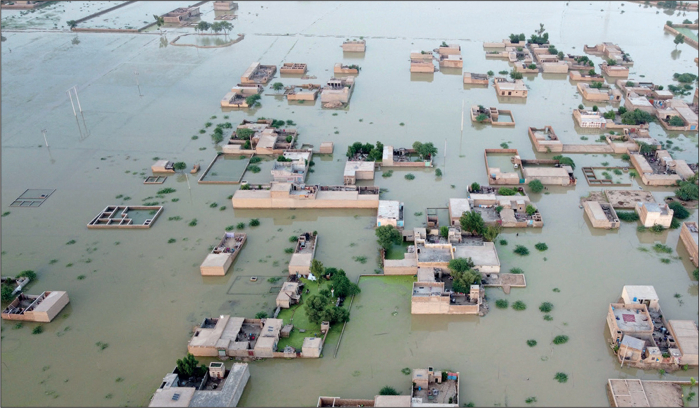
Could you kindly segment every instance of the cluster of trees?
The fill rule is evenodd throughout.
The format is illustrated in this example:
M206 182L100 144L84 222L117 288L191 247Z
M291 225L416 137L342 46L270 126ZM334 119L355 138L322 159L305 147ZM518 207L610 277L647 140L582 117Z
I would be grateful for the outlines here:
M514 68L513 68L511 72L509 74L510 77L515 80L516 79L521 79L523 78L523 74L519 72Z
M227 21L215 22L211 24L205 21L200 21L195 27L195 31L204 32L210 30L217 34L222 31L226 34L232 30L233 25Z
M528 41L528 43L541 44L539 45L548 43L548 33L545 32L545 33L541 35L537 35L533 34Z
M597 89L601 89L603 86L603 82L593 81L590 86L592 88Z
M683 44L685 42L685 38L683 34L679 33L674 39L675 48L677 49L677 47L679 44Z
M452 288L455 292L462 293L468 293L471 285L478 284L476 285L481 285L481 274L478 272L473 270L474 264L470 258L454 258L447 264L453 279L452 284Z
M575 164L573 160L571 158L560 155L558 155L553 157L554 160L558 160L561 165L567 165L571 167L573 169L575 169Z
M628 111L621 115L621 120L623 124L630 125L639 125L648 123L653 121L653 116L647 112L637 109L633 111Z
M437 154L438 150L433 144L432 142L424 143L417 141L413 143L412 148L420 155L423 160L428 159Z
M579 56L575 58L575 61L582 65L587 65L593 67L594 65L593 61L592 61L586 56Z
M675 195L681 200L685 201L698 200L699 198L698 177L698 173L695 173L695 175L686 180L679 183L679 188L675 191Z
M463 231L466 231L474 235L482 236L486 242L493 242L501 232L501 227L497 225L493 226L486 226L480 213L475 211L470 211L468 212L464 212L460 218L460 225Z
M510 34L509 38L510 38L511 43L515 43L523 41L527 40L526 39L526 37L524 33L520 33L522 34Z
M385 225L376 228L375 233L378 239L377 241L380 246L386 250L388 250L395 244L400 245L402 241L402 235L400 231L391 225Z
M258 101L262 98L259 94L255 94L249 96L245 98L246 103L249 107L253 107L254 106L258 107L261 105Z
M672 84L668 84L668 90L675 94L675 95L686 96L690 94L690 90L692 90L692 86L688 84L684 84L681 86L676 86Z
M250 139L255 133L255 131L251 129L245 128L240 128L236 130L236 134L237 138L245 140L250 140Z
M306 299L304 303L305 311L310 322L318 324L324 321L328 321L332 324L337 323L344 323L349 321L349 310L335 305L334 297L344 297L354 295L360 292L360 288L355 284L349 281L344 271L333 268L325 268L321 262L317 260L312 260L311 273L318 277L318 281L319 285L324 276L330 279L331 286L333 293L328 289L324 289Z
M549 45L548 50L549 54L554 55L558 54L559 52L554 45Z
M195 359L195 358L192 354L188 353L185 358L176 360L176 365L181 377L185 379L191 377L202 377L206 373L207 369L204 365L199 365L199 361Z
M383 148L384 146L381 142L377 141L375 147L370 143L363 144L360 142L356 142L349 146L346 155L348 158L352 158L359 153L367 155L366 161L382 161Z
M676 81L683 83L691 83L697 80L698 76L694 74L690 73L686 73L680 74L675 72L673 76Z

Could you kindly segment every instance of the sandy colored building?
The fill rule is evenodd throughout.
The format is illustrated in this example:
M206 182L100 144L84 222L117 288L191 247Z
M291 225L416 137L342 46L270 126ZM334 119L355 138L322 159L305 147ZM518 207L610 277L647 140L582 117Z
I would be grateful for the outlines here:
M463 75L463 83L465 84L488 85L489 80L487 74L481 74L465 72Z
M423 60L432 61L433 59L433 54L431 51L427 51L415 50L410 52L410 59L413 60Z
M231 265L240 252L247 239L247 233L240 233L226 232L220 242L205 259L200 266L201 275L206 276L224 276Z
M309 275L313 259L314 259L318 241L318 237L311 232L307 232L299 235L295 248L288 266L289 275L297 274L305 277Z
M375 161L353 161L347 160L344 171L344 185L355 185L357 180L374 180L375 168Z
M609 203L594 201L585 201L583 204L584 210L589 220L594 228L612 229L620 227L620 221L613 207Z
M693 176L694 172L684 160L674 160L666 150L656 150L652 161L648 160L644 155L634 152L630 152L630 161L641 178L644 185L661 186L675 186L679 182Z
M273 182L266 186L257 186L248 190L237 189L232 198L233 209L242 208L256 208L260 209L267 208L283 208L287 209L302 208L378 208L379 200L379 187L341 186L330 186L308 185L302 186L291 183L279 183Z
M593 88L589 83L577 83L577 91L582 95L584 100L595 102L602 102L619 103L622 99L622 94L619 90L615 89L608 85L603 84L601 88Z
M463 63L462 56L457 54L451 54L449 55L440 55L439 62L439 67L450 68L463 68Z
M461 47L457 44L449 44L449 45L445 47L441 46L437 49L437 53L440 55L460 55L461 53Z
M280 74L299 74L304 75L307 71L307 64L303 63L283 63L280 69Z
M608 65L607 62L599 65L601 72L610 77L619 78L628 78L629 74L629 68L625 66L617 65Z
M241 84L265 84L269 82L274 76L278 68L274 65L261 65L260 62L253 62L241 77Z
M321 155L322 154L332 154L334 146L332 142L321 142L319 150Z
M164 23L169 24L175 23L179 24L183 22L194 18L200 15L199 7L190 7L186 8L178 8L169 12L162 16Z
M579 81L594 82L592 81L602 82L605 80L603 76L598 74L592 75L588 73L581 73L580 71L573 70L569 71L569 80L575 81Z
M312 152L308 151L285 151L282 156L287 161L274 161L271 172L274 182L301 184L305 183L312 156Z
M660 124L667 130L676 131L698 131L698 122L697 105L692 108L684 101L676 98L657 102L658 106L655 112ZM683 125L679 126L672 126L670 123L670 119L677 116L683 120Z
M303 339L302 348L302 356L309 358L319 358L321 355L323 347L323 339L318 337L307 337Z
M411 59L410 64L410 73L434 73L436 70L436 68L432 61L433 60L417 59Z
M564 144L561 142L551 126L546 126L543 128L539 129L532 127L528 127L528 134L535 148L539 152L562 152Z
M670 227L673 216L673 210L670 209L667 204L647 203L638 202L635 207L635 212L639 215L642 225L648 228L656 225L660 225L666 228Z
M299 303L300 298L301 298L299 282L288 281L283 284L281 289L276 299L276 307L281 308L289 308L293 305Z
M323 107L331 108L344 106L348 104L355 85L355 81L354 77L348 77L338 78L332 77L321 90L321 102L323 103Z
M584 52L589 54L602 56L605 60L613 60L617 65L621 65L626 67L633 66L633 62L627 53L624 52L618 45L608 42L604 42L591 47L584 45Z
M698 231L699 233L697 222L683 222L681 228L680 239L683 244L690 255L690 258L697 269L699 256L698 255Z
M238 8L238 3L237 3L233 1L215 1L213 2L214 10L217 11L226 11L237 10Z
M259 155L281 155L286 151L292 149L295 143L298 132L293 129L279 129L272 127L272 119L259 119L256 121L243 120L232 133L228 141L221 147L224 154L242 154L243 147L249 142L249 146L245 153L255 153ZM248 140L238 136L239 132L243 129L254 131ZM291 142L286 141L291 135Z
M187 386L188 379L180 379L179 369L175 368L172 373L165 376L161 384L152 397L149 403L149 407L236 407L250 376L248 364L244 363L234 363L230 370L226 369L223 362L210 362L208 370L201 382L195 386Z
M503 96L518 97L527 98L528 93L527 88L522 80L516 80L510 81L505 78L500 77L496 77L493 82L498 96Z
M512 196L498 195L496 191L488 193L482 193L472 192L469 194L468 203L472 210L480 213L484 221L485 225L498 225L504 228L521 228L532 227L539 228L543 227L543 220L539 211L535 207L535 212L531 215L526 212L529 206L534 207L529 198L521 187L517 187L520 193ZM459 219L456 214L464 207L460 199L450 199L450 215L452 225L459 225ZM487 189L495 189L488 187L482 187L482 190ZM454 206L456 210L453 212L452 207Z
M609 402L611 407L680 407L684 406L683 397L684 399L683 391L681 384L686 385L679 381L660 381L632 379L609 379L606 387Z
M569 72L569 65L565 62L556 60L558 61L554 61L542 62L541 64L543 72L546 73L565 74Z
M110 205L104 209L87 224L87 229L147 229L151 227L159 217L163 210L163 206L132 206ZM149 215L144 219L143 217L133 218L135 214L143 214L145 211ZM133 219L137 219L136 223Z
M607 122L600 111L596 112L587 110L578 109L574 109L573 114L574 119L577 125L582 128L599 128L606 129Z
M470 111L471 121L479 123L489 123L494 126L514 126L515 124L514 116L510 110L503 110L492 107L482 109L479 105L472 105ZM481 116L482 120L478 120Z
M342 45L343 52L365 52L366 50L366 41L364 40L354 40L350 41L344 41Z
M404 203L392 200L380 200L379 202L376 227L388 225L403 229L404 225Z
M302 84L300 85L296 85L290 86L285 88L284 94L288 101L315 101L317 98L321 88L321 85L313 84Z
M168 173L173 174L175 173L174 164L172 161L164 160L157 160L151 167L153 173Z
M261 85L243 85L241 86L234 87L221 99L220 104L222 108L246 108L250 107L246 99L250 96L259 94L263 92L263 89Z
M334 74L351 74L355 75L359 74L360 67L356 65L345 65L341 63L336 63L334 66L334 71L333 69Z
M414 149L406 148L395 148L392 146L384 145L383 149L381 167L414 167L418 168L433 167L433 162L434 156L430 156L427 160L423 157L422 160L413 160L418 155Z
M1 317L6 320L16 320L38 322L51 322L69 302L69 298L66 291L46 291L38 295L28 295L20 293L2 312Z
M624 107L629 111L633 111L637 109L644 111L652 115L654 115L656 111L654 107L647 97L638 94L634 92L628 92L624 103Z

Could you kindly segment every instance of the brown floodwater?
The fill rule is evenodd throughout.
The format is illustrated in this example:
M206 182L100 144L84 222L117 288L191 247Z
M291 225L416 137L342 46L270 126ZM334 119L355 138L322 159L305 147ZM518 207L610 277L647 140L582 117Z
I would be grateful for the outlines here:
M288 236L315 229L321 237L316 255L325 265L344 269L353 280L377 269L378 254L373 229L376 213L368 210L232 210L229 198L238 186L197 184L195 175L173 175L163 185L143 185L155 157L207 166L217 153L204 123L240 122L261 117L295 121L300 143L335 142L334 157L317 157L308 183L341 184L346 147L356 141L408 147L415 141L432 142L440 149L436 162L444 176L436 179L433 169L397 170L387 179L377 173L374 184L387 190L381 197L405 202L406 228L423 226L426 207L445 207L450 197L466 197L466 185L487 182L483 152L505 142L525 159L553 157L533 150L526 127L551 125L564 143L594 143L600 133L575 129L571 113L583 100L565 75L527 75L524 79L530 90L528 100L498 99L493 88L468 87L453 73L410 74L408 52L434 49L443 41L461 45L465 73L510 70L507 61L485 59L482 41L500 41L513 32L530 34L543 23L553 45L565 52L583 54L583 46L608 41L619 44L635 61L630 77L669 86L675 72L696 72L697 50L684 43L677 47L662 26L668 20L697 19L697 13L678 16L642 4L615 2L241 2L231 35L245 33L245 40L226 48L169 47L168 41L192 29L165 28L166 42L151 34L100 34L21 30L53 27L51 18L40 24L39 13L3 13L6 40L2 44L2 212L11 212L2 219L2 274L12 276L29 268L39 275L27 291L67 290L72 303L38 335L32 335L33 323L2 323L2 406L145 406L163 377L185 353L190 331L203 317L227 314L249 317L260 311L272 312L276 295L265 278L286 275ZM502 298L525 301L527 311L491 309L487 316L410 316L410 279L363 278L337 357L332 357L336 344L327 344L321 360L255 361L240 406L314 406L319 395L371 398L386 384L408 393L410 379L400 369L432 366L461 372L460 402L480 406L519 405L533 395L542 406L606 406L605 381L610 377L658 379L659 373L619 367L605 339L605 317L608 304L618 299L624 284L654 284L665 312L670 318L698 320L698 286L677 229L657 234L637 232L634 222L614 231L592 229L579 206L579 198L602 187L588 187L581 166L625 166L619 156L576 154L577 185L530 195L546 221L544 229L508 230L501 235L509 244L497 247L504 272L518 266L526 273L528 286L505 295L498 289L487 289L489 302ZM362 68L348 109L322 110L319 103L291 104L267 88L257 109L222 112L219 102L253 61L269 64L304 62L316 80L282 79L283 84L326 83L336 62L359 64ZM107 205L164 202L164 211L150 230L88 230L85 225ZM244 228L249 240L225 277L202 277L197 267L228 226L258 218L261 226ZM653 123L649 133L660 141L672 140L674 157L697 162L698 134L665 131ZM478 104L512 110L517 124L512 128L472 125L468 108ZM28 188L57 189L39 208L13 208L9 204ZM82 12L75 1L54 21L77 19L106 6L105 1ZM368 41L366 54L342 53L341 41L362 36ZM250 182L268 182L272 163L264 160L260 173L243 175ZM66 90L76 84L83 113L75 117ZM96 19L135 24L142 18L131 13L117 20L119 10ZM163 10L145 2L137 8L145 21ZM542 301L553 302L552 321L545 321L537 308ZM221 167L221 176L236 175L244 160ZM698 377L698 370L663 375L667 379ZM657 242L673 248L673 254L657 254L650 248ZM646 188L661 202L673 189ZM531 255L521 258L512 252L516 244L528 246ZM550 340L561 333L570 336L568 344L554 346ZM201 6L204 20L214 21L211 2ZM561 385L552 379L556 372L567 372L570 381ZM165 186L178 190L159 199L156 192ZM246 285L249 275L262 277L260 285ZM533 247L544 241L550 248L541 254ZM465 108L464 132L460 132L462 103ZM527 347L526 339L538 340L537 347ZM49 148L45 147L41 129L46 129ZM352 259L367 256L365 265Z

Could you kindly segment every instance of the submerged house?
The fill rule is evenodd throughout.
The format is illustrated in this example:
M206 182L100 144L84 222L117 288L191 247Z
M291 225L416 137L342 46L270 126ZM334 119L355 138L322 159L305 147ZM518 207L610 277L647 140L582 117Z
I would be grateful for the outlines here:
M279 160L275 161L272 168L271 173L275 182L286 182L298 184L302 184L305 182L308 172L312 155L312 152L306 151L285 151L282 156L283 161Z
M594 228L614 229L620 227L620 221L615 210L611 204L605 202L591 201L586 201L583 203L584 211Z
M374 180L375 168L375 161L363 161L347 160L344 170L344 185L355 185L357 180Z
M673 217L674 212L667 204L663 204L643 202L637 202L635 205L635 211L638 215L643 226L648 228L656 225L660 225L666 228L670 227Z
M225 232L224 236L217 246L211 252L205 259L200 266L201 275L206 276L224 276L228 269L240 252L247 239L247 233L241 233Z
M280 68L280 74L305 74L307 71L307 64L303 63L284 63Z
M186 8L178 8L169 12L162 16L164 23L181 23L185 21L189 20L200 15L199 7L190 7Z
M678 182L692 177L695 173L689 166L686 161L678 159L673 159L666 150L656 150L653 155L647 155L629 151L630 161L641 178L644 185L661 186L676 186Z
M404 203L392 200L380 200L379 202L376 227L391 225L402 230L404 226Z
M695 222L683 222L681 229L680 237L679 238L690 255L690 258L697 269L698 265L698 234L698 224Z
M303 84L299 85L293 85L285 88L284 95L288 101L314 101L316 100L321 88L321 85L315 84Z
M263 86L255 84L257 85L245 85L234 87L221 99L220 104L222 108L246 108L250 107L247 98L251 96L259 94L263 92Z
M274 76L278 68L274 65L261 65L260 62L253 62L249 67L244 73L241 77L241 84L259 84L263 85L269 82Z
M38 295L29 295L20 293L2 312L1 317L6 320L15 320L39 322L49 322L53 320L69 302L67 292L63 291L46 291Z
M346 106L348 104L355 86L355 77L348 77L338 78L332 77L325 86L321 88L321 101L324 108L338 108Z
M299 282L288 281L283 284L281 289L276 299L276 307L281 308L289 308L293 305L299 303L301 296L300 290L301 286Z
M255 185L249 190L237 189L232 198L233 208L287 208L377 208L379 203L379 187L369 186L337 186L299 185L291 183L279 183L273 182L268 185Z
M497 95L500 96L516 97L527 98L528 92L527 88L523 81L519 79L511 81L505 78L500 77L496 77L493 82Z
M602 102L619 103L622 98L622 93L618 90L609 85L601 84L600 88L593 87L591 84L585 83L578 83L577 88L578 92L582 95L584 100L596 102Z
M365 52L366 50L366 41L363 39L361 40L344 41L342 45L343 52Z
M318 237L314 233L307 232L299 235L295 248L288 266L289 274L292 275L294 274L304 276L309 276L311 266L314 258L317 246Z
M482 74L465 72L463 75L463 84L469 84L488 85L489 80L487 74Z
M416 167L420 168L425 167L433 167L433 156L421 157L413 148L395 148L392 146L384 145L383 149L381 166L386 167Z

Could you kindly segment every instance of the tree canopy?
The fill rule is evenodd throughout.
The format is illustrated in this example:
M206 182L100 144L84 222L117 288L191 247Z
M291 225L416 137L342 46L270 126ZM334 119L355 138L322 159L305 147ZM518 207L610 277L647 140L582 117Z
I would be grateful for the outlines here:
M390 249L394 244L398 245L401 244L402 236L401 232L395 228L391 225L385 225L376 228L375 234L378 238L377 242L378 242L380 246L386 250Z
M464 212L460 219L460 224L463 230L470 232L475 235L481 235L484 231L484 222L482 217L480 213L473 211Z
M203 376L207 369L204 365L198 366L199 362L192 354L188 353L183 359L178 359L176 363L177 368L179 372L183 378L194 377L198 377Z
M628 111L621 115L621 120L623 124L630 125L639 125L648 123L652 121L653 119L652 115L645 111L638 109L633 110L635 111Z

